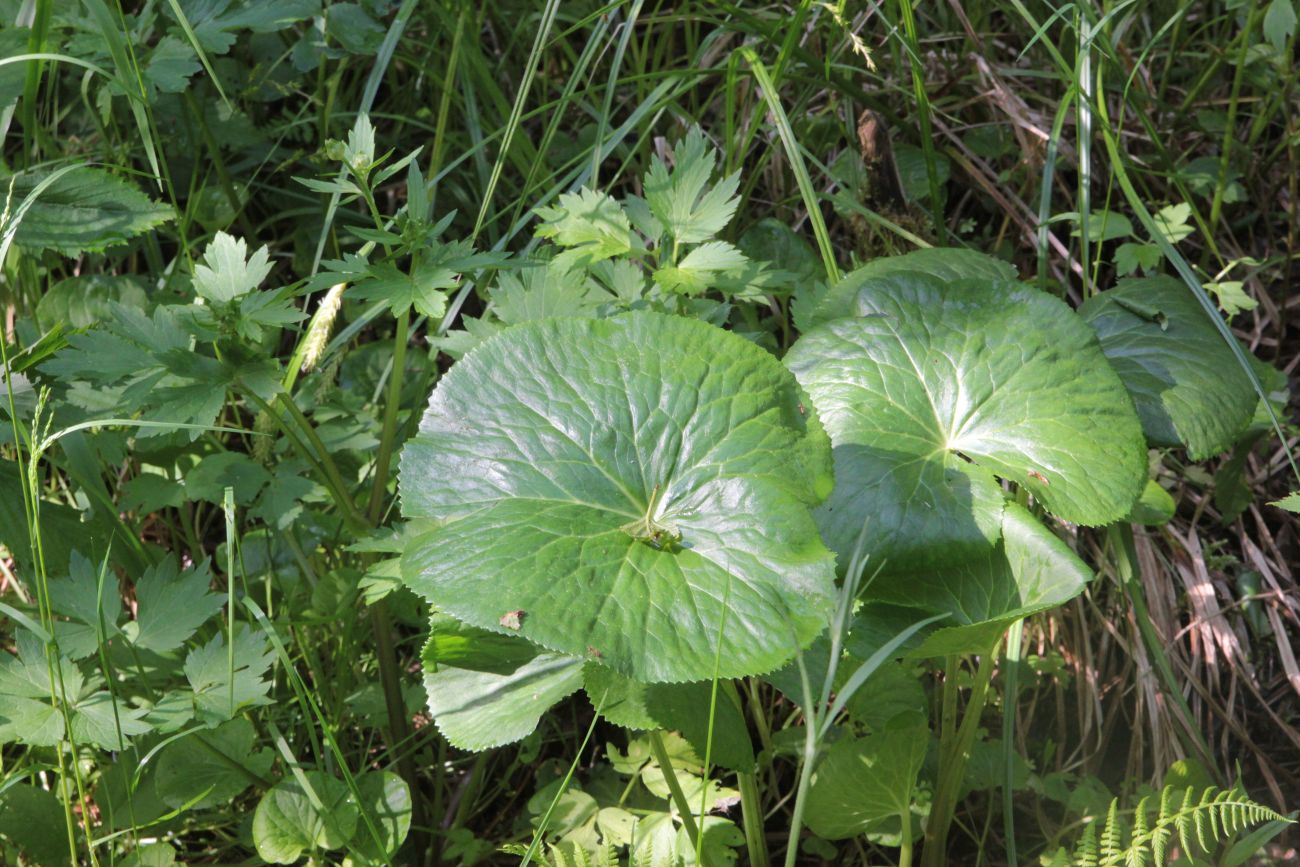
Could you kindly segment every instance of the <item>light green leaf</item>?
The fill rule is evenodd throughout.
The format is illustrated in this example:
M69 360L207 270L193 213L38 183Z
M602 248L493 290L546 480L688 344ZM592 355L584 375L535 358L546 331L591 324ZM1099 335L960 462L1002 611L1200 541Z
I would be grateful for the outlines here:
M613 299L596 285L547 265L526 266L517 272L501 272L496 284L489 292L497 317L504 323L512 325L557 316L595 316L600 304Z
M1149 526L1160 526L1171 520L1175 512L1175 502L1169 493L1154 480L1149 480L1141 496L1126 519L1127 522Z
M1156 228L1171 244L1179 242L1189 236L1195 231L1193 226L1188 224L1191 214L1191 206L1186 203L1178 203L1161 208L1154 216L1154 223Z
M1014 267L1005 261L971 250L960 248L931 248L913 251L902 255L878 258L846 275L813 303L801 306L804 312L801 318L796 307L796 324L801 331L807 331L819 324L837 318L859 315L856 305L857 296L882 278L914 279L925 284L940 284L964 279L1015 280L1019 276Z
M1287 42L1295 32L1297 19L1293 0L1271 0L1265 13L1262 26L1264 36L1275 49L1280 52L1284 50Z
M1252 310L1258 307L1259 302L1244 291L1244 282L1236 280L1221 281L1206 283L1204 288L1214 293L1220 307L1230 318L1238 313Z
M252 834L259 856L272 863L292 864L304 853L343 848L352 837L357 827L358 811L345 784L319 771L305 771L305 776L311 792L295 776L287 778L268 791L259 803L253 817Z
M202 263L195 266L193 277L195 291L201 297L212 303L225 304L256 289L272 270L267 247L263 246L248 256L246 241L219 231L205 250Z
M698 127L692 127L685 138L674 148L674 165L671 171L663 160L656 156L644 178L645 203L670 236L679 244L692 244L708 240L722 231L733 216L739 203L737 194L739 173L725 177L711 188L707 188L716 164L716 153Z
M557 245L567 248L553 259L553 266L562 271L568 271L575 267L586 267L602 260L628 253L633 249L634 241L630 220L620 205L606 194L584 188L577 193L562 193L557 206L537 208L537 213L543 221L536 229L536 236L553 240Z
M152 726L143 720L148 712L142 708L129 707L104 689L77 698L72 704L71 739L80 744L91 743L107 751L122 751L130 745L130 738L152 731Z
M908 712L895 718L881 731L863 738L844 737L834 743L815 771L809 793L806 813L809 829L821 837L832 840L847 839L862 833L881 820L909 815L913 790L929 744L929 732L924 715Z
M1127 242L1120 245L1115 251L1114 262L1118 276L1125 276L1154 270L1161 260L1162 254L1158 245L1149 243L1143 244Z
M397 852L409 832L412 813L412 799L406 783L394 773L383 771L368 773L358 778L357 785L360 795L359 806L361 814L368 816L378 834L377 842L363 818L358 823L353 843L354 854L363 859L357 863L383 864Z
M896 573L956 565L989 550L998 537L1003 496L994 476L1018 482L1061 519L1089 525L1105 524L1126 516L1146 480L1146 448L1130 398L1102 353L1091 330L1059 300L1025 286L983 280L939 284L910 275L898 275L857 295L858 318L834 320L805 334L789 351L785 361L811 395L835 444L837 487L816 516L824 537L846 563L865 521L871 563Z
M1134 229L1128 217L1122 214L1100 210L1095 210L1090 213L1086 223L1087 232L1090 239L1095 243L1134 236ZM1052 221L1069 220L1075 224L1071 237L1081 237L1083 233L1080 216L1076 211L1055 216Z
M1257 400L1249 380L1212 323L1183 284L1168 276L1123 281L1115 288L1092 297L1078 313L1096 331L1105 354L1134 399L1147 439L1156 446L1185 446L1194 460L1201 460L1228 449L1250 421Z
M51 249L68 256L75 256L85 252L99 252L109 247L122 244L172 218L173 208L152 200L133 185L102 169L82 167L63 174L39 195L18 227L15 237L16 244L33 249ZM45 178L44 173L34 171L17 174L13 186L14 208ZM10 177L0 177L0 190L9 191Z
M1289 494L1283 498L1269 503L1269 505L1294 513L1300 513L1300 491Z
M721 273L745 267L750 262L736 247L724 241L711 241L699 245L692 250L674 266L666 266L657 270L654 275L654 280L666 289L692 294L702 293L710 287Z
M485 342L452 368L434 392L418 433L402 455L400 489L405 516L455 519L411 543L403 560L403 580L445 612L481 628L521 637L571 656L593 658L643 682L697 680L711 677L719 650L722 678L766 671L784 662L825 627L832 597L832 559L819 540L809 512L830 487L827 439L793 377L757 345L703 323L647 312L606 320L549 320L515 327Z
M250 721L237 717L214 729L193 733L166 746L159 756L155 779L156 794L169 806L175 808L187 805L192 809L200 809L217 804L228 804L252 785L269 774L275 755L270 749L256 749L257 735ZM205 795L195 803L194 799L206 791Z
M520 740L535 730L542 714L556 703L576 691L582 684L582 660L551 653L541 653L508 674L503 674L448 667L426 667L424 677L429 709L439 730L453 746L466 750L483 750Z
M176 862L176 851L170 844L161 842L142 845L127 854L125 858L117 863L122 867L172 867Z

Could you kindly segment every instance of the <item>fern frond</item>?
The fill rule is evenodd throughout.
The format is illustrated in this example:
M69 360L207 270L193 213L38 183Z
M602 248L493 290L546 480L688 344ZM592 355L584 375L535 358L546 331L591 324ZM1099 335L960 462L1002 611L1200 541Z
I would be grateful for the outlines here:
M1123 825L1118 818L1118 799L1112 799L1101 835L1101 867L1117 867L1121 862L1123 855L1122 841Z
M1090 823L1085 828L1076 847L1074 855L1074 863L1079 867L1098 867L1098 855L1095 823Z
M1100 836L1099 850L1095 823L1086 827L1075 849L1073 863L1078 867L1145 867L1149 863L1164 867L1170 840L1176 832L1184 856L1198 851L1209 854L1213 846L1250 826L1269 821L1287 821L1286 817L1246 796L1238 785L1228 789L1208 787L1197 796L1191 787L1184 789L1180 802L1175 802L1177 788L1167 787L1161 790L1154 823L1149 822L1149 798L1144 797L1133 812L1131 824L1120 813L1118 799L1112 801Z

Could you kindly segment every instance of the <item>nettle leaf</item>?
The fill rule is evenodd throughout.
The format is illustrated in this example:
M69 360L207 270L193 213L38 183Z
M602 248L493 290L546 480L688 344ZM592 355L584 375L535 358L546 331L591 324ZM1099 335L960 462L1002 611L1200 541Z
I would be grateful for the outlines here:
M264 246L248 255L246 242L219 231L205 250L202 263L194 267L193 281L196 294L210 302L221 304L230 302L256 289L269 273L271 268L268 249Z
M1168 447L1185 446L1193 460L1202 460L1228 449L1250 422L1257 400L1249 379L1223 338L1184 285L1172 277L1162 276L1121 282L1117 287L1090 298L1078 313L1096 331L1105 354L1134 399L1147 439L1154 445Z
M338 849L346 845L356 831L359 815L357 806L344 783L319 771L311 770L303 773L306 785L295 776L283 780L267 792L259 803L253 817L252 834L259 856L272 863L289 864L296 862L304 852Z
M846 561L866 522L866 550L890 572L957 565L987 552L999 538L1004 498L995 477L1018 482L1060 519L1097 526L1123 518L1139 495L1147 475L1145 444L1132 402L1087 325L1058 299L1021 285L983 280L943 284L908 275L861 291L855 302L860 317L838 319L807 332L791 349L785 361L811 395L835 444L836 489L818 513L818 523L831 548Z
M804 293L796 293L794 312L797 328L806 332L819 324L839 318L861 315L855 304L858 295L884 277L911 278L936 285L964 279L1017 280L1018 272L1007 262L979 252L962 248L931 248L918 250L902 255L878 258L847 274L827 291L813 298L807 298L807 293L815 290L815 283L804 284Z
M671 171L663 160L656 156L644 178L645 201L653 215L672 238L679 244L691 244L709 240L723 230L734 215L739 203L737 193L739 178L738 172L724 178L711 188L706 189L712 177L716 162L716 151L708 142L700 128L693 126L674 150L674 165Z
M809 512L831 488L827 440L794 378L760 347L704 323L649 313L635 313L608 320L550 320L513 327L475 348L442 379L401 462L400 487L404 515L448 519L448 523L407 546L402 578L441 610L476 627L523 637L548 649L597 661L644 682L698 680L712 677L716 655L722 678L766 671L780 665L824 629L832 602L833 559L820 542Z
M122 244L172 218L175 214L171 207L152 200L135 186L102 169L81 166L64 174L43 190L27 211L15 234L15 243L33 249L49 249L73 257L86 252L100 252L110 247ZM46 176L45 172L31 171L14 175L12 191L14 206L23 201ZM0 189L9 191L10 177L0 177Z
M836 741L817 766L808 795L807 814L809 829L821 837L832 840L848 839L871 830L881 830L878 826L883 820L910 821L911 796L929 744L929 731L924 714L908 712L890 721L883 730L861 738L846 737ZM910 835L910 827L902 832Z

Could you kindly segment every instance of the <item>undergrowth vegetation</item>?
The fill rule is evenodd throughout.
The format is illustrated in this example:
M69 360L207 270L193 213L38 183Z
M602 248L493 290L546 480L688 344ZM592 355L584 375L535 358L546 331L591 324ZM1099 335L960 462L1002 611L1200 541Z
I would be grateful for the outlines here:
M782 4L256 0L0 0L0 863L22 865L318 864L417 865L1125 864L1241 865L1294 859L1300 787L1300 537L1293 382L1300 139L1293 0L1121 3Z

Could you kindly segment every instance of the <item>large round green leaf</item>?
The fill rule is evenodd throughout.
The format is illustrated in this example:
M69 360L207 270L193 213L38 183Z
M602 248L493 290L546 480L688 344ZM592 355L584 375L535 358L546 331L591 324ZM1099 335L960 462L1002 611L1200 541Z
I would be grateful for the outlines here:
M1107 362L1091 330L1060 300L1020 284L982 280L943 284L925 278L877 282L857 295L856 317L833 320L806 333L791 349L785 361L812 397L835 445L836 490L817 514L827 544L846 558L866 522L866 550L890 571L911 572L921 568L956 565L989 550L999 539L1003 498L995 477L1016 481L1061 519L1096 526L1125 517L1147 477L1145 445L1131 399Z
M796 312L796 324L803 332L819 324L843 317L857 315L853 305L863 290L883 282L914 280L939 284L966 279L1005 281L1017 279L1018 273L1011 264L983 253L962 248L926 248L896 256L880 257L845 275L836 283L805 313Z
M1152 444L1171 447L1185 446L1194 461L1210 457L1231 447L1250 421L1257 398L1250 381L1227 344L1185 285L1171 277L1160 276L1126 281L1084 303L1079 312L1098 334L1104 352L1134 398L1146 435Z
M752 343L701 322L645 312L607 320L554 319L522 324L493 337L465 356L436 387L421 427L402 455L400 489L405 516L444 518L449 522L410 544L403 559L403 579L440 609L474 626L519 635L547 648L596 661L643 682L700 680L713 676L716 657L721 677L767 672L783 663L825 627L832 598L833 558L819 539L810 511L831 489L829 442L795 379L775 359Z

